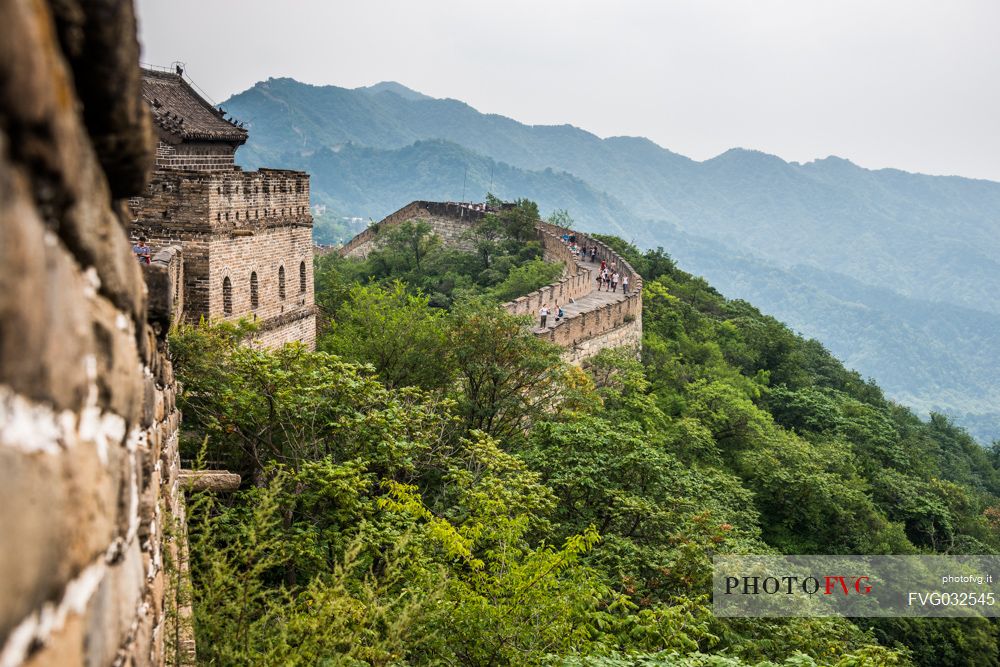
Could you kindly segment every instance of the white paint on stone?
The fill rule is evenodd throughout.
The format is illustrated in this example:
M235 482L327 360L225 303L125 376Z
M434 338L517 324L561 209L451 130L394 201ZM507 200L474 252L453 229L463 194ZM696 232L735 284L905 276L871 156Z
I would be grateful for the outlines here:
M102 412L98 407L88 407L81 410L80 421L77 435L79 443L92 443L103 466L109 464L109 448L121 446L126 434L126 422L121 416L111 413Z
M0 385L0 446L16 448L28 453L42 453L55 455L61 453L64 444L63 433L66 422L75 423L75 417L72 412L66 411L60 415L47 405L36 403L17 394L8 385Z
M70 411L57 412L46 404L33 401L15 393L8 385L0 385L0 446L15 448L28 453L60 454L63 450L84 443L92 443L102 464L107 465L109 461L109 446L121 446L126 434L126 422L120 415L104 412L95 407L84 408L78 416ZM138 436L133 432L131 450L134 451Z
M0 667L18 667L27 659L29 651L36 644L45 645L54 632L61 630L70 614L82 614L105 576L107 568L103 557L86 568L75 578L66 585L61 599L58 604L46 603L38 610L27 617L11 632L6 643L0 651Z
M84 284L84 295L89 298L95 298L101 286L101 281L96 267L90 266L83 272Z
M84 370L87 383L87 391L86 406L96 406L98 399L97 378L97 359L95 354L87 354L83 359Z

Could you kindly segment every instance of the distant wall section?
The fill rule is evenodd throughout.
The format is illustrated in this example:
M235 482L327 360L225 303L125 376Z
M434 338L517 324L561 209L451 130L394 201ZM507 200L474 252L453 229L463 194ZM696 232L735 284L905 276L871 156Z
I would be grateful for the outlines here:
M539 221L536 225L545 261L563 264L563 275L557 281L503 305L510 313L534 318L543 304L567 303L585 298L596 289L597 273L601 260L615 266L618 272L629 277L630 291L614 301L567 317L558 323L550 322L550 326L535 334L567 349L563 357L573 363L579 363L606 348L633 348L639 352L642 336L642 278L627 261L605 244L584 233ZM417 201L406 206L360 234L338 251L344 257L364 258L375 248L387 230L404 222L418 219L428 222L446 245L469 251L476 250L470 233L474 225L487 212L464 204ZM578 261L561 238L564 234L575 236L580 247L597 246L596 262Z
M357 235L339 251L342 257L364 258L377 247L380 239L388 230L404 222L419 220L428 223L445 245L469 252L475 252L476 248L470 233L475 222L481 219L485 213L457 203L417 201L413 202Z
M629 293L614 302L580 313L569 315L561 321L553 324L537 335L565 348L564 358L572 363L579 363L606 348L634 348L637 352L641 349L642 331L642 278L627 261L602 242L584 233L540 221L536 225L547 246L556 243L566 248L560 239L564 235L574 235L580 248L595 246L597 250L592 270L585 261L574 278L581 281L585 273L589 289L584 290L578 282L563 279L504 305L512 314L535 316L543 304L566 303L569 297L577 299L595 289L598 269L602 260L610 266L614 265L622 276L628 275L630 284Z
M572 299L582 298L593 290L596 273L586 266L579 266L569 247L561 241L560 236L540 226L536 226L543 246L543 257L547 262L560 263L564 266L563 275L559 281L555 282L505 304L504 308L513 315L526 315L535 316L543 304L567 303Z

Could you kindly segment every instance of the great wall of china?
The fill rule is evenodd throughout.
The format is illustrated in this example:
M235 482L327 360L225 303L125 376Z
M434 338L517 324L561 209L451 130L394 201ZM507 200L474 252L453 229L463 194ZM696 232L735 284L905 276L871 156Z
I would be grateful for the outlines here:
M273 321L281 339L313 344L313 332L301 328L313 315L307 175L277 173L274 187L240 175L239 189L228 192L224 182L239 170L230 164L233 147L212 152L193 145L188 161L202 155L214 190L201 188L203 199L226 198L220 205L197 203L198 238L175 234L153 249L150 263L138 264L129 237L138 221L171 221L181 231L195 218L186 200L154 209L162 194L184 190L166 175L152 176L158 153L149 107L144 101L134 12L131 2L0 2L0 266L0 474L0 667L194 665L195 651L187 573L184 480L177 451L181 420L167 342L169 327L196 312L224 319L248 314ZM547 260L564 264L562 279L505 305L509 312L534 316L542 302L564 304L566 319L535 333L564 347L566 359L577 363L603 347L640 345L642 280L626 262L590 236L576 233L581 245L597 244L599 255L632 277L629 295L595 292L595 265L577 261L558 237L569 231L540 222L536 226ZM470 208L416 201L382 223L426 217L448 244L466 243ZM206 254L205 247L218 237L248 255L233 239L257 238L257 255L218 260L222 273L210 270L219 253ZM360 254L377 241L378 228L362 233L343 250ZM281 228L293 241L277 246L267 232ZM183 143L174 143L168 159L181 161Z
M642 278L627 261L602 242L584 233L539 221L535 225L546 261L562 264L564 269L560 280L505 304L504 309L513 314L535 317L543 304L563 306L566 316L560 323L550 317L547 328L534 327L535 334L565 348L564 359L572 363L578 363L605 348L618 347L640 349L642 333ZM414 201L357 235L338 251L343 257L364 257L377 247L386 230L408 221L425 221L445 245L468 251L475 251L471 234L477 221L486 215L485 207L441 202ZM601 260L617 266L619 273L629 275L629 294L597 290L597 273ZM574 255L562 240L562 235L574 235L580 247L597 246L596 263Z

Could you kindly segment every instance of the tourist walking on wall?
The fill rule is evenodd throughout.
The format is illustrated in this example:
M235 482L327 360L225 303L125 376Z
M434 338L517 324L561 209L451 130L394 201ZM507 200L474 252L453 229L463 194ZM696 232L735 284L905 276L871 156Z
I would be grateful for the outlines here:
M547 318L549 312L547 304L543 304L539 310L540 320L540 328L546 328L546 324Z
M629 282L629 278L628 274L624 274L622 278L623 293L626 294L628 293Z
M619 274L616 271L611 278L611 291L616 293L618 283L620 278Z

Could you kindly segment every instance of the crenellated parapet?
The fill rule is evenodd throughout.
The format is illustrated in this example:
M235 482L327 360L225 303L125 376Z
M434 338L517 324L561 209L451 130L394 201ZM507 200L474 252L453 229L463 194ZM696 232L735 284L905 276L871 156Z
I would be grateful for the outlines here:
M504 305L512 314L536 316L544 303L552 309L555 304L563 305L567 312L566 317L556 323L550 314L547 328L536 330L536 334L566 349L565 358L575 364L596 354L603 348L631 348L640 349L642 336L642 277L627 261L604 243L582 232L540 221L536 225L547 253L561 257L564 262L566 254L575 261L576 273ZM602 260L609 266L614 266L620 275L629 277L629 293L617 292L611 295L597 290L597 277ZM592 262L589 254L576 258L562 239L563 235L575 237L577 246L584 248L596 247L596 252ZM564 250L558 255L550 248L557 245Z
M474 224L488 212L485 205L473 205L451 202L415 201L388 216L376 224L372 225L354 237L337 252L344 257L364 258L377 246L381 238L391 229L404 222L418 220L428 223L436 234L446 245L471 252L476 250L468 233Z

